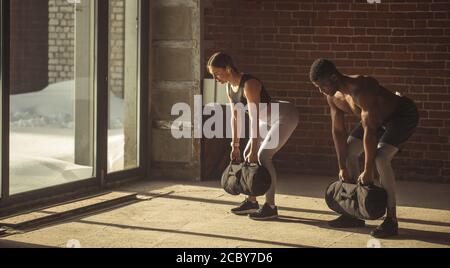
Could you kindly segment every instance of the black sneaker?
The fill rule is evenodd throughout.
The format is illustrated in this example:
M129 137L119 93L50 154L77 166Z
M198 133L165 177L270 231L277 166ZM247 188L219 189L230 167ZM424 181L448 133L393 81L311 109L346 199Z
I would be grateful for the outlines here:
M254 220L266 220L278 218L278 212L277 207L273 208L268 204L266 203L263 207L256 212L249 215L250 218Z
M341 216L334 220L328 222L328 224L330 227L339 228L354 228L365 227L365 221L359 219L344 215L341 215Z
M371 232L371 235L376 238L385 238L398 235L398 221L394 219L390 218L386 218L383 223Z
M240 215L246 215L258 211L259 207L259 206L258 202L253 202L247 199L245 199L238 207L231 209L231 211L233 214Z

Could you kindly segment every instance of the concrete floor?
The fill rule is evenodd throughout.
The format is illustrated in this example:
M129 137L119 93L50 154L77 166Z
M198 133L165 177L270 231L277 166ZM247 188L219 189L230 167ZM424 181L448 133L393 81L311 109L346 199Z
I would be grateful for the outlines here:
M336 230L327 226L327 221L335 218L336 214L330 211L325 204L323 196L324 189L333 180L329 178L283 174L280 178L277 199L279 209L280 219L267 222L255 222L244 216L235 216L228 211L242 201L243 197L229 196L220 187L219 182L188 183L184 182L139 182L114 190L121 192L142 194L142 200L110 210L59 223L29 232L10 236L0 239L0 247L84 247L179 248L256 248L291 247L362 248L379 244L382 247L450 247L450 184L433 184L413 182L398 182L399 200L400 235L394 239L374 241L368 233L381 221L370 221L367 228ZM162 194L162 196L150 198L152 194ZM264 201L261 197L260 204Z

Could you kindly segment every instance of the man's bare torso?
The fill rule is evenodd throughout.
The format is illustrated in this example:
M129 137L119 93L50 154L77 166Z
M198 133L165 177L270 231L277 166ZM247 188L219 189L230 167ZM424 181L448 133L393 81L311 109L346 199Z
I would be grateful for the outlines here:
M376 122L381 126L390 116L395 110L399 102L400 97L378 84L378 82L373 78L365 76L349 76L354 79L354 83L352 83L352 88L353 94L345 94L339 91L332 97L328 97L338 109L346 113L355 115L361 117L362 110L359 104L360 101L365 98L376 98L375 104L370 112L377 113L381 122Z

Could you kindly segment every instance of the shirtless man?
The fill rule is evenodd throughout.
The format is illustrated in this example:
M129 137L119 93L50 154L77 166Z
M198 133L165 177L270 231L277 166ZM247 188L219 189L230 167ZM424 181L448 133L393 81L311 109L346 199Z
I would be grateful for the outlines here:
M331 61L324 59L317 59L311 67L310 78L313 83L326 98L331 109L332 127L332 134L336 150L339 167L339 178L346 182L360 182L365 185L374 183L374 172L376 168L380 176L380 183L387 192L388 196L387 216L383 223L370 233L373 237L380 238L398 235L398 224L396 212L396 187L395 176L391 162L401 146L410 138L417 126L419 118L417 108L413 101L392 92L380 85L377 80L371 77L358 75L348 76L339 72ZM329 223L330 226L337 228L361 227L365 226L365 221L343 215ZM345 113L359 116L362 122L348 135L345 125ZM365 159L363 172L360 174L359 157L364 151Z

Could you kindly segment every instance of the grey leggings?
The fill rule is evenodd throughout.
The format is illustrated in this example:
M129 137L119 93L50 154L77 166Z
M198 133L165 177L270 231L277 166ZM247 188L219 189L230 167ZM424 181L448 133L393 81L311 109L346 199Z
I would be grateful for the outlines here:
M394 171L391 165L392 160L399 150L398 148L392 145L385 143L379 143L375 160L377 170L380 176L380 182L382 187L386 190L388 197L388 208L396 208L396 184ZM364 149L363 141L357 138L350 136L348 140L348 146L347 167L349 172L349 176L353 179L357 179L360 174L359 160L359 156L363 153Z
M265 136L262 132L259 137L258 158L261 165L268 169L271 176L272 182L271 187L266 194L266 202L271 205L275 205L275 195L277 179L277 174L272 161L275 154L285 145L297 126L299 121L299 116L297 108L292 103L279 101L279 111L279 115L278 119L272 119L270 123L265 120L260 120L260 129L263 128L269 129ZM251 147L251 139L244 150L244 156L247 156ZM278 143L275 144L271 141L278 138Z

